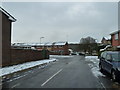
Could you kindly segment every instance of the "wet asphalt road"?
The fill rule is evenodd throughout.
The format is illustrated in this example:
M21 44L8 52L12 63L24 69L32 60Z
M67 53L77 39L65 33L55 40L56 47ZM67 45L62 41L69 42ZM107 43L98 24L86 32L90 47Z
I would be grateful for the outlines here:
M19 78L12 78L8 81L3 84L3 88L7 87L8 88L96 88L100 89L100 88L104 89L107 88L111 88L113 84L108 78L101 77L97 78L95 77L91 71L90 67L88 65L85 61L85 58L82 56L75 56L71 57L63 58L58 58L58 61L53 63L51 63L46 66L42 68L38 67L32 70L26 71L29 73L25 74L25 72L20 74Z

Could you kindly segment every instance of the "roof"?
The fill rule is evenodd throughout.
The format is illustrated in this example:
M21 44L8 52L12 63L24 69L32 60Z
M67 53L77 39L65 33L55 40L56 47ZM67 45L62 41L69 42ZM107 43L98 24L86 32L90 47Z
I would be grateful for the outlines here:
M110 34L111 35L115 34L119 32L120 32L120 30L116 31Z
M64 45L68 42L54 42L53 45Z
M52 46L52 43L45 43L45 46Z
M80 42L68 42L68 44L80 44Z
M110 40L111 38L110 34L109 36L104 37L106 40Z
M13 22L15 22L17 20L5 10L1 7L0 6L0 11L6 15L7 16L9 17L7 18Z
M31 47L31 45L24 43L16 43L12 44L12 46L16 46L23 47Z
M107 51L105 52L111 54L116 53L120 53L120 51Z
M40 43L42 44L38 43L13 43L12 46L46 46L59 45L64 45L68 42L56 42L52 43L46 42L48 43Z

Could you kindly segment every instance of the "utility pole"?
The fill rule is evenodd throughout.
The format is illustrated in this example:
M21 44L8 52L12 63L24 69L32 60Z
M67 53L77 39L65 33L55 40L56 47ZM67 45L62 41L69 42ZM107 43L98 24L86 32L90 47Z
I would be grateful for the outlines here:
M40 37L40 46L41 44L41 39L45 37Z

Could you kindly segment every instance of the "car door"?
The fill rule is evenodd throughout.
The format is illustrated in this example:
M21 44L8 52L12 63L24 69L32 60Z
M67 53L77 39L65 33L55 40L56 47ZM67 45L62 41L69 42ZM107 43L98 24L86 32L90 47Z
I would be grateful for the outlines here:
M103 69L105 69L106 64L105 63L106 54L108 53L104 52L101 54L101 59L100 60L102 61L100 61Z
M111 54L107 54L105 60L105 70L110 73L112 68L112 58Z

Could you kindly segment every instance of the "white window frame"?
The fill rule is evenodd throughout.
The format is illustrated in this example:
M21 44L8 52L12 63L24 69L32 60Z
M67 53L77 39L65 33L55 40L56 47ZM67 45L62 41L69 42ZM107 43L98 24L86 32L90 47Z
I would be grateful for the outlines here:
M115 40L118 40L119 36L118 38L118 33L116 33L115 36Z

